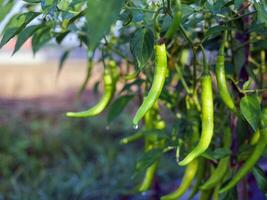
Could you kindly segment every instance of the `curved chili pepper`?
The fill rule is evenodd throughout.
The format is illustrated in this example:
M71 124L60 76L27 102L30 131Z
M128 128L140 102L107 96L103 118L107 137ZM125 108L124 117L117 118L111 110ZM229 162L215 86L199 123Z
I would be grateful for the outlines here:
M219 192L222 193L232 188L243 178L250 172L254 165L255 165L262 155L266 147L267 143L267 128L265 128L260 130L260 138L253 151L251 155L245 162L243 165L227 185L222 188Z
M147 130L155 128L156 129L161 130L165 128L165 122L159 119L156 120L154 119L158 117L158 107L157 103L155 103L153 109L149 110L145 115L145 122L146 128ZM138 192L144 192L148 190L151 187L154 177L156 171L159 163L159 159L152 164L152 165L147 168L143 181L138 190L140 191ZM149 150L153 148L156 148L157 146L155 143L155 139L154 137L150 138L151 137L147 136L145 138L145 150Z
M104 74L104 94L98 103L93 107L86 111L78 112L69 112L65 115L68 117L83 118L95 116L99 114L107 107L113 96L115 90L118 73L116 76L114 66L115 65L111 64L107 66L110 68L105 69Z
M202 77L201 82L202 92L201 96L202 104L202 130L200 140L198 144L183 160L179 162L179 165L183 166L188 164L189 163L194 159L200 155L209 147L213 135L214 123L214 119L213 121L214 116L213 105L212 83L212 82L210 74L204 74Z
M175 14L169 27L165 35L166 40L167 39L171 39L179 27L181 22L182 16L181 8L181 4L180 0L176 0L176 5Z
M219 51L217 59L216 68L216 76L219 92L220 95L222 99L225 104L231 111L236 112L236 108L233 100L230 94L227 84L225 74L225 66L224 61L225 63L224 49L225 43L227 39L227 31L225 31L224 38L220 48Z
M148 190L150 188L153 181L154 177L159 161L157 159L157 161L152 164L152 165L147 168L145 176L141 185L139 188L139 192L144 192Z
M219 194L220 184L219 184L215 186L212 197L213 197L213 200L221 200L219 198Z
M230 156L224 157L226 158L221 159L217 167L213 172L209 179L201 186L200 187L201 190L206 190L214 188L219 183L222 181L225 176L225 175L227 172L230 161ZM229 128L228 128L225 133L224 136L224 146L225 148L229 148L231 144L231 132Z
M181 183L177 190L167 195L161 197L161 200L175 200L179 198L187 191L191 184L196 174L198 169L199 163L198 159L194 159L196 160L191 161L188 165L185 170L185 173Z
M198 158L199 160L199 166L197 174L196 182L192 189L192 191L188 198L189 200L193 198L198 191L202 181L204 179L206 168L206 164L204 158L200 157Z
M133 119L133 123L135 126L139 124L138 123L148 111L155 103L159 97L163 88L165 82L165 78L167 73L167 60L166 47L164 43L163 44L159 44L155 45L155 60L156 64L154 77L152 85L147 97L145 97L143 102L141 106L139 108Z

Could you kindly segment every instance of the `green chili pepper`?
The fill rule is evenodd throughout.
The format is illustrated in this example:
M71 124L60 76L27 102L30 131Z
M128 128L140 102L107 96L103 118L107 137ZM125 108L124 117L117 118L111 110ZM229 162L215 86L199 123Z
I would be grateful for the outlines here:
M107 107L113 96L115 89L118 75L115 69L113 64L111 62L106 70L105 68L104 75L104 94L99 102L93 107L86 111L78 112L69 112L65 115L68 117L84 118L89 117L95 116L99 114Z
M236 108L229 91L226 80L225 73L225 66L224 61L225 63L224 49L225 43L227 39L227 31L225 31L224 38L218 53L216 68L216 76L219 92L220 95L222 99L225 104L231 111L236 112Z
M181 183L178 189L175 191L167 195L161 197L161 200L175 200L179 198L187 191L191 184L197 172L199 164L198 159L194 159L196 160L191 161L188 165L185 170L185 173Z
M148 94L144 99L143 103L142 104L135 115L133 121L134 126L138 125L138 123L148 111L155 103L159 97L163 88L167 71L167 59L166 48L165 44L157 44L159 45L155 45L155 55L156 67L153 82L150 90Z
M147 130L156 129L161 130L165 128L165 122L160 119L158 115L158 107L157 103L155 103L152 109L148 111L145 115L145 129ZM148 190L151 186L154 178L155 172L156 172L159 161L160 160L156 160L152 165L147 168L145 176L142 183L139 188L139 192L144 192ZM157 138L156 138L153 136L146 136L145 139L145 149L146 151L158 147L158 144L155 144L155 141L158 142Z
M177 190L169 194L162 197L161 196L161 200L168 200L177 199L179 198L187 191L191 184L198 171L199 167L201 168L200 163L202 163L202 159L200 158L201 159L196 159L190 162L185 170L185 174L180 185L177 189ZM186 101L187 117L189 121L191 131L192 131L191 143L195 142L199 137L199 119L198 114L195 103L193 100L193 97L189 96L186 96Z
M217 167L213 172L209 179L199 188L202 190L206 190L214 188L218 183L222 182L222 181L226 174L229 166L230 160L230 156L228 156L226 157L221 159ZM225 148L229 148L231 144L231 132L229 128L225 131L224 138L224 146Z
M219 194L220 184L219 184L217 185L216 185L214 189L213 193L212 197L213 195L213 200L221 200L219 198Z
M261 128L265 129L266 127L267 129L267 106L263 108L262 111L260 121Z
M144 192L148 190L150 188L154 178L154 175L156 171L159 161L155 161L157 162L154 162L151 166L147 168L145 176L143 181L140 187L139 188L139 192Z
M179 162L179 165L183 166L188 164L189 163L194 159L200 155L209 147L213 134L214 123L213 116L214 118L213 107L213 103L212 86L212 82L210 74L203 73L205 74L202 77L201 83L202 91L201 99L202 101L202 130L200 140L198 144L183 160Z
M181 4L180 0L176 0L176 7L174 16L170 25L165 35L165 38L168 39L172 39L173 36L179 27L181 22L182 16L181 8Z
M198 158L199 162L199 166L197 174L196 182L192 189L192 191L188 198L189 200L193 198L198 191L203 179L204 179L205 174L206 170L206 164L204 158L200 157Z
M243 165L227 185L220 189L220 193L226 192L228 190L232 188L243 178L251 171L253 167L257 162L260 158L264 151L266 147L267 141L267 128L265 128L260 130L260 138L253 151L251 155L245 162Z

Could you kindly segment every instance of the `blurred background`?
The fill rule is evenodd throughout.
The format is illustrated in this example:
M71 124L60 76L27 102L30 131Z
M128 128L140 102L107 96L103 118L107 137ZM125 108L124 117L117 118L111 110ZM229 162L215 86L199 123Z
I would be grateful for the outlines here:
M0 131L1 135L0 144L0 199L129 199L158 199L163 191L173 189L180 183L173 184L173 180L168 184L172 177L177 176L177 165L173 155L162 160L159 172L152 190L144 194L134 196L132 192L136 185L142 181L144 172L134 176L136 163L142 154L143 142L125 146L120 143L120 139L135 132L131 124L132 112L137 106L134 102L129 104L123 114L110 125L107 124L106 113L98 117L87 119L69 119L64 116L65 112L84 109L94 105L101 96L102 85L100 81L102 66L94 66L93 75L85 91L80 98L77 94L85 78L87 67L85 49L79 48L72 52L59 75L59 60L65 49L75 43L75 38L70 37L63 48L50 43L34 56L31 49L31 40L27 41L20 51L13 56L12 54L16 41L13 40L0 50ZM159 179L166 184L159 184Z

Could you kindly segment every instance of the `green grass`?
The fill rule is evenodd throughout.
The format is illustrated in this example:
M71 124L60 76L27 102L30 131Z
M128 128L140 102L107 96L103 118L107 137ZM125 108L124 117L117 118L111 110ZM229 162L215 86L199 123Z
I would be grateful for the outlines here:
M57 199L61 200L74 199L102 199L117 200L129 193L136 185L142 181L143 174L142 172L133 178L137 159L141 157L143 150L143 141L132 144L124 145L119 144L121 138L133 134L134 130L128 122L129 116L122 116L117 120L107 129L104 117L80 120L61 118L50 116L30 116L26 118L18 117L9 119L8 122L0 126L0 199L36 200L37 199L51 200ZM162 181L171 180L166 172L176 174L177 170L173 157L168 158L163 161L158 174ZM143 199L142 195L135 195L133 198L130 193L131 199Z
M99 123L104 120L97 119L93 120L76 120L62 119L55 122L47 119L36 119L32 121L23 119L13 119L0 128L1 139L0 142L0 171L1 175L0 182L0 194L3 199L73 199L115 199L121 194L133 186L134 181L129 181L134 169L138 151L119 144L119 139L123 134L116 128L112 128L108 130Z

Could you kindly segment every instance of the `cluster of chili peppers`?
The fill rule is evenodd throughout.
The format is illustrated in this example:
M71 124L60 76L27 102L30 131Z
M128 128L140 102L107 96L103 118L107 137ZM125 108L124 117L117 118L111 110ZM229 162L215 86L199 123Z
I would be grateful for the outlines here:
M236 186L252 169L261 157L266 147L267 141L267 108L263 109L260 124L255 134L258 137L253 137L251 143L254 147L253 152L236 172L228 182L229 170L231 163L231 156L229 155L220 159L208 177L205 176L205 160L202 156L210 146L213 138L214 130L214 108L212 76L208 65L203 54L203 70L201 78L201 106L200 110L197 109L198 105L196 103L197 96L194 92L193 97L188 96L187 106L186 109L189 114L193 111L200 112L200 120L197 116L192 123L192 128L194 135L191 146L196 145L193 143L197 142L196 146L178 164L181 166L186 166L180 186L174 191L161 197L162 200L174 200L180 198L193 184L195 177L196 179L190 198L194 196L197 191L201 191L200 199L209 199L212 194L214 199L218 199L219 194L227 191ZM166 42L173 37L177 30L182 28L181 21L182 16L181 3L179 0L176 3L176 9L171 23L164 37L157 38L154 46L155 66L153 82L147 95L143 100L133 119L133 123L136 127L142 118L144 118L145 130L164 130L166 125L159 115L158 100L164 87L165 79L168 73L168 68ZM67 113L67 117L90 117L100 114L107 107L111 100L116 89L116 84L118 80L118 73L115 62L108 62L107 68L104 71L104 94L98 104L86 111L75 113L71 112ZM225 48L228 36L228 32L224 31L221 47L219 48L215 72L218 90L222 101L229 110L235 115L240 117L240 113L236 104L231 95L227 84L225 68ZM145 145L145 151L161 147L165 143L154 137L145 136L141 132L137 134L123 139L122 143L126 144L144 137ZM143 181L138 187L138 192L143 192L149 190L153 181L154 176L158 166L159 160L156 160L152 165L148 167ZM232 135L229 127L225 130L221 130L225 133L221 140L223 148L230 149L232 142ZM201 128L201 133L198 132L200 126Z

